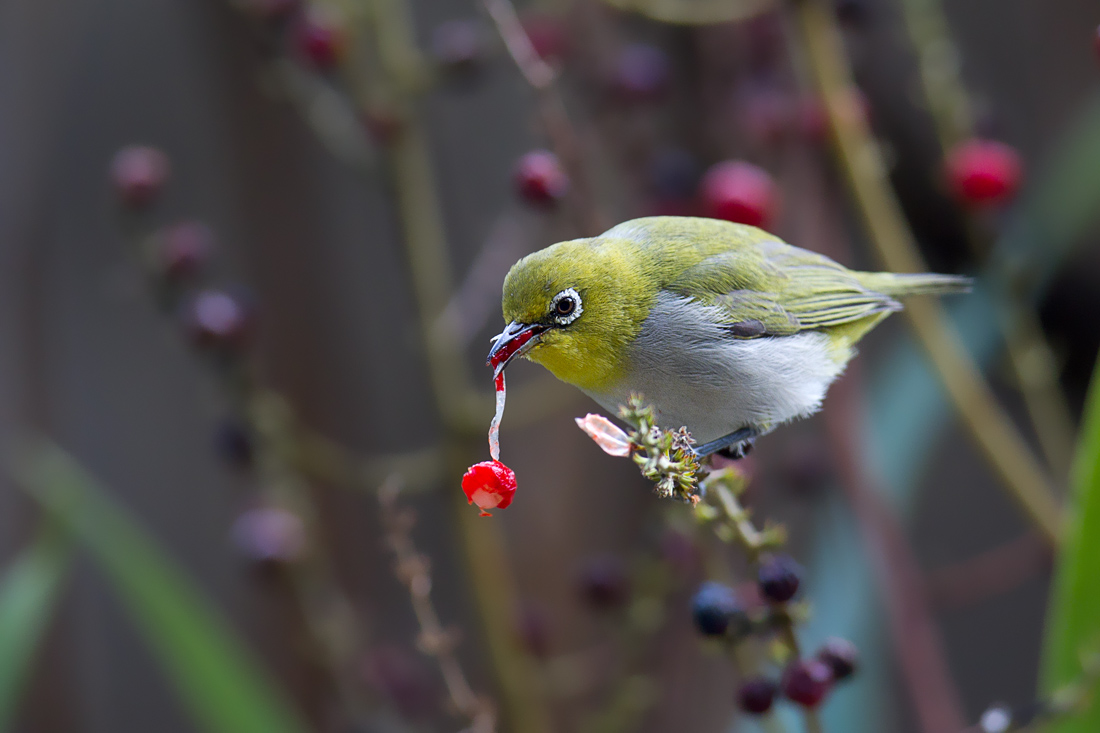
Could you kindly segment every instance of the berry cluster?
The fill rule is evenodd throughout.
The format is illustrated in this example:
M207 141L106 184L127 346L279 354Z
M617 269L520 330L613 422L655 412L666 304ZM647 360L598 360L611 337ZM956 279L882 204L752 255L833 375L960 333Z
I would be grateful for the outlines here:
M800 582L801 569L789 556L772 554L760 563L756 590L766 603L764 608L752 608L740 598L736 590L722 583L706 582L698 590L692 600L692 616L698 632L707 637L724 639L732 643L739 643L751 635L769 635L790 618L785 604L796 595ZM858 663L858 652L850 641L832 637L826 641L813 657L791 660L785 666L778 680L763 675L744 681L737 691L737 701L742 710L749 714L758 715L768 712L780 696L806 708L815 708L825 699L835 683L849 678L855 673Z

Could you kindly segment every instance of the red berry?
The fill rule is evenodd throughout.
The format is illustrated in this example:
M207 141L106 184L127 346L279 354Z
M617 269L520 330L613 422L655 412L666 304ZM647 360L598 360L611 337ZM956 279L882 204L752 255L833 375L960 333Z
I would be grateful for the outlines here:
M213 233L207 226L199 222L184 222L162 229L156 236L156 249L155 254L158 268L165 277L171 280L182 280L196 275L206 266L213 248Z
M184 319L186 327L195 343L201 347L239 347L245 344L251 335L254 323L252 309L239 298L223 291L209 290L197 294L185 307Z
M568 48L568 38L563 24L559 19L551 15L534 11L525 11L521 17L521 23L536 53L544 60L551 63L558 61L566 55Z
M166 155L158 149L145 146L132 146L121 149L114 157L111 166L111 179L123 203L134 208L146 206L157 196L163 187L170 172L170 164Z
M561 199L569 188L569 179L561 167L555 154L545 150L536 150L526 154L519 160L514 173L515 183L520 194L524 199L537 204L551 204Z
M806 707L816 707L824 698L831 688L833 679L830 667L822 661L816 659L796 660L784 672L781 684L784 695L793 702Z
M771 603L784 603L790 600L796 594L800 584L801 568L790 556L780 554L767 556L761 561L758 571L758 584L762 597Z
M631 44L621 52L617 61L613 81L613 88L624 100L640 102L652 101L662 96L667 89L671 78L670 62L665 52L658 48L647 44Z
M515 473L503 463L494 460L477 463L469 467L462 479L462 488L468 499L468 503L477 505L481 510L481 516L491 516L487 509L496 508L504 509L511 504L517 486Z
M1022 179L1022 162L1016 150L1010 146L996 141L974 138L960 143L949 152L945 162L948 181L956 197L964 204L980 206L997 204L1007 201L1016 193Z
M825 642L823 646L817 653L817 658L829 666L834 680L838 681L846 679L852 676L858 667L859 653L855 645L849 640L837 637L830 637Z
M770 224L777 210L778 191L770 175L761 168L743 161L727 161L712 166L704 176L701 187L704 209L709 217L765 228Z
M746 682L739 688L737 696L739 707L747 713L754 715L761 715L767 713L771 708L778 690L778 684L769 678L757 678Z
M320 70L330 70L339 63L343 55L345 40L343 28L331 17L312 7L310 10L303 14L295 29L295 41L297 49L303 58Z

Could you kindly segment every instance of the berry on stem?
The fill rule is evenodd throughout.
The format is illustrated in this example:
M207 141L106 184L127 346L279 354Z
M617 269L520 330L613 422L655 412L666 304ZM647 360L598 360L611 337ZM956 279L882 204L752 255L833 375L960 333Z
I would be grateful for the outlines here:
M761 562L758 571L758 583L761 594L765 600L774 603L784 603L790 600L798 591L802 569L790 556L782 554L766 556Z
M138 208L148 205L160 193L170 173L170 165L168 157L158 149L146 146L130 146L120 150L114 157L111 164L111 179L122 203L129 207Z
M155 255L158 269L165 278L174 281L180 281L196 275L207 265L213 247L214 237L210 228L200 222L190 221L176 224L165 228L157 233Z
M623 563L620 558L608 554L589 559L582 568L579 577L579 590L586 602L597 609L611 609L623 605L630 596L630 581Z
M724 636L730 629L731 625L735 627L734 631L740 633L744 631L748 620L734 590L728 586L717 582L705 582L692 598L692 617L698 631L705 636Z
M955 196L964 204L974 206L996 205L1007 201L1016 193L1022 178L1022 163L1019 155L1015 149L1001 142L977 138L972 138L956 145L947 155L945 165L948 182Z
M831 688L833 679L831 670L828 665L818 659L806 659L793 661L785 670L781 684L783 694L793 702L808 708L816 707L824 698Z
M481 510L481 516L492 516L487 510L494 508L506 508L512 502L517 485L515 474L509 467L499 461L494 460L477 463L469 467L462 479L462 488L468 499L468 504L476 504Z
M771 709L779 687L776 682L766 677L749 680L742 684L737 693L738 706L745 712L754 715L763 715Z
M563 198L569 187L569 180L561 166L556 155L546 150L534 150L521 157L516 166L514 174L515 184L520 195L529 202L542 205L552 204Z
M253 330L254 320L252 309L239 298L224 291L216 290L208 290L199 293L185 305L184 318L185 326L195 343L201 347L223 347L234 348L243 346L249 339Z
M771 223L778 207L778 192L770 175L764 170L747 162L738 160L719 163L709 169L703 179L701 187L704 210L709 217L765 228Z
M858 668L859 656L858 649L851 641L838 637L829 637L817 654L817 658L829 666L834 680L839 681L844 680L852 676Z
M617 60L612 82L613 90L624 100L634 102L649 102L660 98L668 88L671 75L670 64L667 53L652 45L638 43L629 45L621 51Z
M446 69L458 73L468 73L474 71L485 55L485 30L479 20L459 19L445 22L438 26L432 34L431 47L432 55L439 64Z

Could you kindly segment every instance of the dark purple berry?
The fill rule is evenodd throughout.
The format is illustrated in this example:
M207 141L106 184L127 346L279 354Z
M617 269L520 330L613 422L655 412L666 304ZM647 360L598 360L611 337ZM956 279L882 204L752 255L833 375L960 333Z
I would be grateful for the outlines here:
M170 165L168 157L160 150L146 146L130 146L119 151L112 160L111 169L111 178L120 199L127 206L138 208L146 206L160 193L170 173Z
M832 671L833 680L840 681L852 676L858 668L859 656L858 649L851 641L838 637L829 637L817 654L817 658L828 665Z
M246 425L236 419L226 419L218 425L215 432L214 443L217 454L230 465L240 468L247 468L252 465L254 458L254 445L252 436Z
M613 83L614 90L624 99L628 101L641 102L652 101L662 96L669 86L671 75L670 63L667 54L657 47L640 43L630 45L623 49L617 61Z
M245 512L237 519L232 528L232 535L235 543L242 552L251 559L260 562L290 562L299 558L305 548L306 538L304 524L298 516L284 509L276 507L260 507Z
M609 609L623 606L630 594L630 583L624 564L619 558L612 556L598 556L588 560L582 568L579 579L579 587L582 597L592 606L599 609Z
M692 599L692 614L695 625L699 632L705 636L723 636L734 627L733 631L738 634L743 633L748 620L734 590L728 586L717 582L706 582L701 586Z
M798 591L802 569L793 559L786 555L780 554L767 556L761 561L758 573L758 582L761 594L765 600L775 603L783 603L789 601Z
M816 707L824 698L831 688L833 680L831 670L827 664L816 659L807 659L794 661L785 670L781 684L783 693L791 701L808 708Z
M761 715L767 713L771 708L778 690L777 682L767 678L756 678L742 684L737 693L738 704L744 712L754 715Z

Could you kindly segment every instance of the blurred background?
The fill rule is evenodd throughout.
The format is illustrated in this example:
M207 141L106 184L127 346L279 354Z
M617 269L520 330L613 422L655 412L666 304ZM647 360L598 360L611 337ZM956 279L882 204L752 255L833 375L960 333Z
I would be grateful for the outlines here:
M597 407L531 363L512 366L501 448L519 483L513 505L483 520L459 489L466 466L488 458L484 436L493 410L488 338L500 330L499 285L520 255L642 215L702 215L750 223L858 269L928 269L976 276L972 295L919 305L877 328L816 417L769 434L736 468L748 484L742 499L757 526L783 524L802 579L794 626L808 656L830 637L850 639L861 652L857 672L819 703L821 729L838 733L1100 729L1084 691L1093 686L1100 608L1087 580L1100 564L1086 509L1096 446L1077 436L1100 338L1100 12L1091 0L546 0L142 0L54 3L8 0L0 8L0 430L6 465L0 484L0 726L12 731L689 731L818 730L790 694L762 719L745 712L743 682L779 678L781 666L697 633L691 597L706 579L730 585L747 608L763 607L745 552L694 521L689 507L657 498L632 464L601 453L572 421Z

